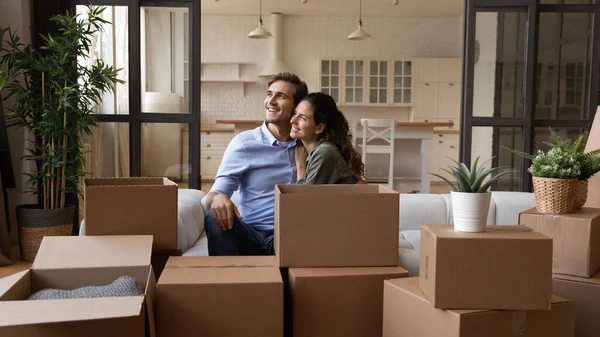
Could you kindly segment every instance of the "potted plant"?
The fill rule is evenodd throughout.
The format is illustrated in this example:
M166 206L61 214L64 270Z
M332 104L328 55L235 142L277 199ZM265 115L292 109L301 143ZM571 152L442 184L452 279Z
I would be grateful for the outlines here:
M577 137L576 141L571 144L571 140L562 140L550 127L550 141L543 141L549 148L548 152L539 151L534 155L504 147L506 149L522 157L530 159L532 163L528 171L531 173L536 201L537 212L549 214L567 214L581 208L587 199L587 180L600 170L600 160L598 156L600 150L595 150L585 153L584 150L588 132L584 132Z
M454 228L456 231L469 232L484 232L486 227L491 194L488 190L493 183L498 181L503 176L513 172L511 169L503 172L494 174L499 168L492 168L486 169L483 164L478 167L479 157L477 157L470 170L465 164L456 162L456 166L449 166L448 169L444 168L442 170L450 174L456 181L455 183L440 175L432 173L431 174L442 179L452 188L451 195Z
M585 203L587 199L588 181L591 177L600 171L600 157L597 156L600 154L600 149L593 150L586 153L585 150L586 141L589 135L589 131L587 130L578 136L575 141L571 144L571 140L562 140L550 127L551 142L543 142L551 148L560 147L565 151L572 153L580 165L580 172L574 192L574 210L579 210Z
M75 206L66 204L66 195L70 193L80 195L80 177L84 176L82 138L84 134L91 134L91 128L98 124L94 115L96 106L100 103L105 92L114 91L119 70L98 60L89 68L78 60L89 58L92 36L108 23L100 17L105 8L89 6L89 16L85 20L68 12L51 18L58 29L56 33L43 36L43 45L38 49L23 44L17 34L6 28L0 30L0 67L6 71L7 79L6 87L8 94L6 98L14 97L14 103L7 116L8 126L21 127L32 133L36 140L27 148L28 154L22 158L36 163L35 171L28 173L27 187L38 196L39 204L17 206L17 217L21 258L26 261L33 261L44 235L71 235Z

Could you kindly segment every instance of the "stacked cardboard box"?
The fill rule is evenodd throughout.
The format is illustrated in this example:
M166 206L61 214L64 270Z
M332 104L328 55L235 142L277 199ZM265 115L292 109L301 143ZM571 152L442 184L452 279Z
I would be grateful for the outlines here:
M79 336L102 337L110 335L138 337L155 336L154 321L154 307L155 279L150 263L152 236L82 236L80 237L45 237L31 269L0 279L0 337ZM27 300L33 293L43 289L73 289L90 286L109 285L123 274L133 277L142 291L140 296Z
M84 194L85 230L86 235L152 235L154 239L152 250L152 264L155 275L159 277L169 256L181 256L181 251L177 249L178 193L178 185L166 178L148 177L132 177L130 178L85 178Z
M432 337L443 336L456 337L479 336L507 337L516 335L532 337L559 337L573 336L573 302L551 294L552 239L523 226L488 226L485 233L471 233L455 232L452 225L423 225L421 229L420 277L385 281L384 304L383 337Z
M409 272L398 266L398 236L399 230L398 215L399 193L381 186L369 185L327 185L321 186L277 185L276 189L275 206L275 250L278 264L287 280L286 305L286 334L296 337L326 336L331 337L366 337L381 336L383 313L383 285L385 280L407 277Z
M279 337L283 336L283 282L274 256L213 256L209 257L170 257L157 284L157 330L160 337L212 336L225 337L252 336Z
M595 315L600 309L600 209L585 207L575 213L563 215L551 215L538 213L534 208L520 214L520 224L524 225L553 238L553 293L571 300L575 301L575 329L577 337L600 336L600 322Z

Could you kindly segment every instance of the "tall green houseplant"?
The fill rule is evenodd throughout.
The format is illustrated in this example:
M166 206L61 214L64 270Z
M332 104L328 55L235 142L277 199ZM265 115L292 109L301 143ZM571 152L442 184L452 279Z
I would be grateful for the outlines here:
M81 140L84 134L91 135L91 129L98 124L94 115L96 106L101 102L104 93L113 91L117 83L122 82L117 77L119 70L98 60L90 67L80 60L90 59L91 42L95 33L101 30L103 25L110 24L101 17L105 8L89 6L89 15L84 19L69 12L55 16L51 20L57 27L56 33L43 35L43 45L38 49L22 43L19 36L8 28L0 29L0 69L5 69L7 76L6 89L8 93L6 98L14 97L15 101L6 118L9 126L26 128L36 138L27 149L28 153L24 159L36 162L36 170L27 174L27 184L32 192L40 196L42 201L39 205L28 205L17 209L20 236L36 235L39 239L50 232L40 234L39 218L60 219L61 226L72 225L74 205L66 205L66 195L70 193L79 195L81 191L80 179L84 174L84 152ZM69 216L56 210L64 210L70 214L71 222L67 224ZM37 251L38 244L34 243L32 250ZM23 244L29 244L22 241L21 251L23 256ZM45 227L57 227L53 224ZM38 232L31 230L35 226Z

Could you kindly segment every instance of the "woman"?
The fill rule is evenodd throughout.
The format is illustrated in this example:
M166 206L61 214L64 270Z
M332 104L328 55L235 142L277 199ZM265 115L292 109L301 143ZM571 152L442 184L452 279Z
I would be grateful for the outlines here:
M296 108L291 120L292 127L290 136L297 140L295 155L297 170L297 184L352 184L363 182L364 166L359 155L352 146L352 136L349 132L348 122L342 113L338 109L334 100L331 96L318 92L307 95Z

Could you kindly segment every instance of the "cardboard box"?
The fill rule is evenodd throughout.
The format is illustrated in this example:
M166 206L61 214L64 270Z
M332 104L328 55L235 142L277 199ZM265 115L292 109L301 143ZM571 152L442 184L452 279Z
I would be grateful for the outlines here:
M566 275L556 274L553 275L553 293L571 300L575 301L575 335L579 337L596 337L600 336L600 321L597 314L600 313L600 271L590 278L584 278Z
M158 336L165 337L205 336L224 337L254 336L269 337L283 337L283 282L274 256L213 256L211 257L170 257L157 285L157 322Z
M574 302L552 295L551 307L550 311L522 311L462 310L447 310L437 309L432 306L420 289L417 277L385 281L384 290L383 321L383 337L512 337L516 336L527 337L574 337Z
M422 225L421 230L420 273L420 287L435 308L448 309L492 309L523 310L549 310L550 306L551 289L552 239L523 226L488 226L485 233L469 233L454 231L453 225Z
M86 235L154 235L153 247L154 251L177 249L177 229L178 185L165 178L155 178L138 177L134 178L91 178L85 179L85 219Z
M594 208L600 208L600 174L596 174L588 180L588 194L586 202L584 206ZM594 119L586 145L585 150L586 153L596 149L600 149L600 106L598 106Z
M554 273L566 274L577 276L588 277L600 270L600 209L589 208L585 207L575 213L562 215L551 215L538 213L534 208L521 213L519 219L520 224L553 238L553 262L552 269Z
M372 266L398 266L399 200L399 193L383 186L360 184L356 185L275 185L275 215L274 244L275 254L280 267L349 267Z
M150 263L152 236L82 236L80 237L45 237L31 269L21 272L0 280L0 337L50 337L79 336L102 337L110 335L134 337L155 336L153 302L155 290L155 279ZM69 290L92 285L108 285L122 275L133 276L144 289L144 296L46 300L25 300L36 291L49 288Z
M357 268L289 268L288 273L288 285L290 296L291 329L294 337L314 337L318 336L337 337L366 337L381 336L382 330L383 284L386 279L408 277L408 272L400 267L359 267Z

